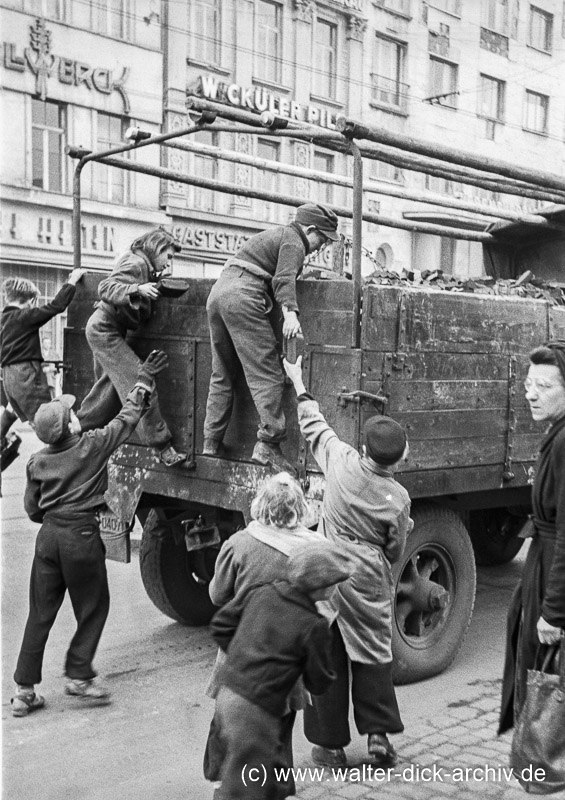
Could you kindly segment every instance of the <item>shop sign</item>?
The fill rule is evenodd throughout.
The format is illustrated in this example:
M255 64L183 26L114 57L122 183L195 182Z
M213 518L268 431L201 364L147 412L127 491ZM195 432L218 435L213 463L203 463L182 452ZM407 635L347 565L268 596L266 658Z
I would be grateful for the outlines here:
M241 109L258 113L268 111L280 116L299 122L303 122L334 130L336 114L330 110L312 105L304 105L267 89L263 87L253 86L247 88L235 83L228 84L211 75L200 75L194 93L199 96L212 101L225 103Z
M120 76L115 78L113 71L102 67L93 67L88 64L65 57L51 54L52 32L46 28L45 20L38 18L30 28L30 46L25 48L22 55L18 55L16 46L12 43L4 43L4 68L22 73L29 69L36 77L36 94L42 100L46 99L48 92L48 80L55 75L61 84L79 86L83 85L92 90L108 95L115 91L119 93L124 105L124 113L128 114L130 110L130 101L124 86L129 74L129 69L124 67Z
M172 225L172 232L184 248L201 250L214 251L221 253L234 253L240 249L246 241L250 238L250 234L226 231L199 226L191 226L180 224Z
M29 234L34 232L34 237L38 244L70 248L72 244L71 219L41 214L34 218L27 214L12 212L9 216L9 222L7 226L12 241L29 241ZM116 236L114 227L100 222L82 222L81 227L81 245L83 250L93 251L108 254L114 254ZM21 235L25 232L25 238Z

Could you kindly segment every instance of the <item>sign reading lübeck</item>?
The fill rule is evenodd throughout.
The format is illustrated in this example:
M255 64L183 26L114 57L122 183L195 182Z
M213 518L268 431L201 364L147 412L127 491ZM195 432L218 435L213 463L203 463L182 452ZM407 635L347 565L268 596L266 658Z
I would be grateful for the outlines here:
M120 78L114 78L113 72L106 68L98 67L94 68L87 64L50 53L52 33L46 27L45 20L38 18L30 28L30 46L24 49L24 56L17 54L16 45L4 42L4 68L23 73L28 68L36 76L36 93L41 100L45 100L47 96L48 80L51 76L56 75L60 83L77 86L84 85L90 90L95 90L104 94L110 94L114 91L118 92L122 98L124 106L124 113L128 114L130 110L130 102L124 85L129 73L128 67L124 67Z

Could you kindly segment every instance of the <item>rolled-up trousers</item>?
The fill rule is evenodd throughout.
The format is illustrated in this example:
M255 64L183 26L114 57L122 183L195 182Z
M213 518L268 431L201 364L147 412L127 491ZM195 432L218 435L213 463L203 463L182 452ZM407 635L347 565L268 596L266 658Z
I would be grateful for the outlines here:
M212 289L207 304L212 356L212 371L204 427L204 437L218 441L222 440L229 423L234 399L234 385L238 370L241 366L260 420L257 439L267 442L279 442L286 437L286 422L282 405L284 378L277 349L276 338L268 316L273 306L266 281L242 268L234 265L225 267Z
M306 707L304 714L304 729L306 737L311 743L332 749L344 747L351 742L349 720L349 663L351 663L352 685L352 696L355 724L360 734L380 733L382 734L403 732L404 728L400 715L392 679L392 662L385 664L367 664L349 661L338 625L334 623L332 627L333 637L333 667L337 674L337 679L323 695L312 697L313 705Z
M91 511L83 513L50 515L46 517L38 533L31 573L29 596L29 612L14 678L16 683L22 685L34 685L41 682L44 651L50 633L67 590L72 604L77 626L66 655L65 675L71 679L87 680L96 676L93 661L108 614L110 601L105 560L105 549L99 533L98 519Z

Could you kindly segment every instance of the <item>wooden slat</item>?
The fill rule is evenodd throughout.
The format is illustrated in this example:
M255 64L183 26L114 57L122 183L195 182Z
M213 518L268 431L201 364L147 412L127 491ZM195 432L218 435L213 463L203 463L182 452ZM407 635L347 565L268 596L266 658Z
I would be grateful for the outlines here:
M411 443L418 441L434 441L438 439L456 439L460 447L464 445L461 440L468 440L490 436L500 437L505 434L507 425L507 412L503 409L489 409L485 410L440 411L431 412L429 411L394 413L394 419L403 426Z

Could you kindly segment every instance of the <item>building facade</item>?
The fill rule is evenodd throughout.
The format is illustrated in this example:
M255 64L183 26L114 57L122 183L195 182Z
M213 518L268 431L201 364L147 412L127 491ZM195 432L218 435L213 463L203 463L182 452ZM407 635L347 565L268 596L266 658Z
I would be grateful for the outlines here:
M38 281L46 298L53 295L71 266L72 161L63 153L67 143L100 151L123 141L126 128L133 125L152 132L186 127L186 96L193 94L259 113L264 110L332 130L339 114L368 124L563 175L565 171L565 13L563 0L203 0L172 3L155 0L2 0L2 257L5 274L19 273ZM83 171L83 266L104 271L139 232L160 223L171 226L184 246L175 264L176 274L215 277L226 259L255 231L293 218L288 207L95 166ZM373 160L365 163L365 208L383 215L463 227L483 228L497 209L536 210L538 201L502 195ZM480 244L365 223L363 270L443 268L460 276L481 275L483 268ZM212 151L196 153L168 146L162 153L151 147L129 154L138 161L331 204L351 205L350 189L253 167L241 161L218 159ZM190 141L250 156L344 176L351 175L351 158L302 141L211 131L198 132ZM443 205L431 206L398 196L403 191L426 191L481 204L484 216ZM347 235L352 224L345 219L340 229ZM60 328L53 336L60 346Z

